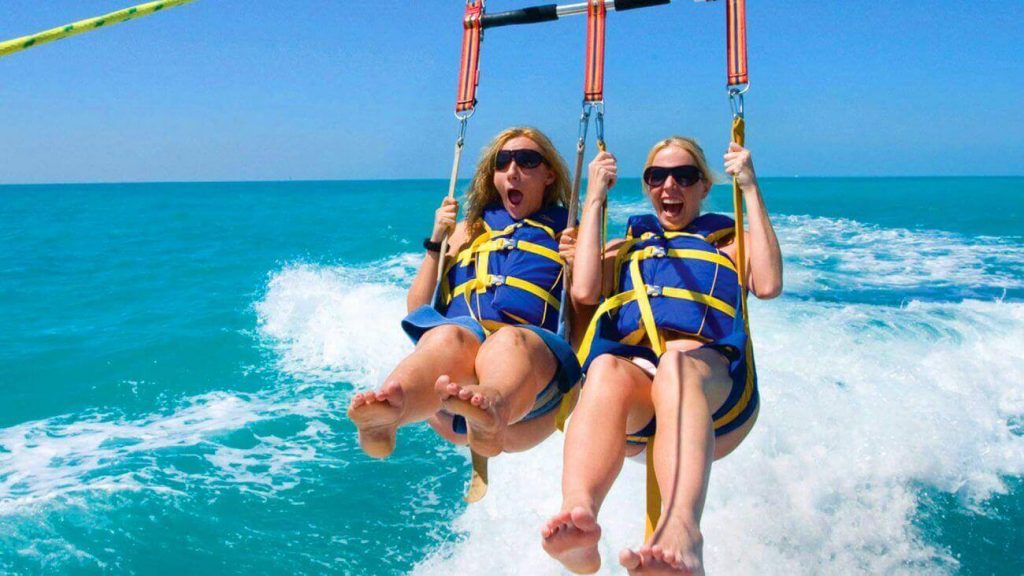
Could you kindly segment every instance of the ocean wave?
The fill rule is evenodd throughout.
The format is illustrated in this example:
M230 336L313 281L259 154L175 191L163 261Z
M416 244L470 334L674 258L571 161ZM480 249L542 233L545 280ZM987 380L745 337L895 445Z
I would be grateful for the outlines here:
M711 574L930 573L954 571L957 562L948 552L929 543L915 527L921 485L958 495L964 506L982 510L981 502L1006 490L1005 478L1024 475L1024 438L1013 433L1009 421L1024 410L1024 350L1024 305L1004 302L911 303L906 306L836 305L792 300L753 304L751 312L763 401L760 419L751 436L735 453L714 466L703 524L706 562ZM492 461L491 495L456 520L456 527L467 534L464 542L439 547L415 572L430 575L462 570L498 574L560 574L559 567L540 550L538 530L546 518L559 509L560 436L527 453L503 456ZM604 532L599 546L606 563L601 574L618 573L616 559L619 548L640 543L643 535L644 467L627 463L601 514Z
M880 292L893 297L886 300L900 302L916 299L957 300L968 298L1000 298L1009 293L1024 297L1024 247L1011 238L986 236L972 237L940 230L892 228L847 219L798 215L773 215L772 219L783 252L785 267L785 293L790 296L809 296L832 301L854 300L869 301ZM611 201L608 212L609 230L623 231L628 215L650 211L649 202L641 201Z
M295 398L285 396L263 397L216 392L185 400L181 406L167 414L151 414L134 419L103 413L59 417L24 423L0 430L0 516L22 512L28 507L80 493L146 490L181 494L196 482L240 486L242 490L268 494L294 486L297 481L297 464L315 458L315 443L297 445L293 439L280 438L269 434L255 435L244 449L232 446L227 434L294 415L316 418L335 410L323 396ZM187 453L205 460L204 476L199 477L165 464L161 457Z

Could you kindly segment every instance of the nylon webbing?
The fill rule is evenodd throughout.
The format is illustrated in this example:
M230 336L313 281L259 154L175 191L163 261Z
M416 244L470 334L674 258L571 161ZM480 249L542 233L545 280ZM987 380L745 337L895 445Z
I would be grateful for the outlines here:
M746 25L745 0L728 0L726 9L727 29L727 71L728 79L727 84L730 86L748 83Z
M462 45L461 60L456 108L456 113L470 112L474 109L476 102L476 90L479 80L479 72L478 68L482 31L481 20L484 9L484 0L472 0L467 2L463 23L464 29Z
M36 46L123 22L155 13L166 8L182 5L194 0L162 0L120 10L96 17L82 20L34 34L0 42L0 57L5 56Z
M604 0L590 0L588 6L586 67L584 93L584 102L601 102L604 98L603 94L605 49L605 28L607 11Z

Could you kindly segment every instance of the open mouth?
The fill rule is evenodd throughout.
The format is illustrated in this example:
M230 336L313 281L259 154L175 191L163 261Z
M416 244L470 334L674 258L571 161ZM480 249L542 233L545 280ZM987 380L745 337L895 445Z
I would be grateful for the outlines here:
M670 217L676 217L681 214L685 203L682 200L666 199L662 201L662 209L665 214Z
M523 194L521 191L514 189L507 191L507 198L510 204L514 206L518 206L522 202L523 198Z

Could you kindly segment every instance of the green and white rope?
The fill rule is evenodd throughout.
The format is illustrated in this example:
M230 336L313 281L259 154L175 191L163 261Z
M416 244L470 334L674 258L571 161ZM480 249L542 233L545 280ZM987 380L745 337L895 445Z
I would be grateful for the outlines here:
M65 38L152 14L165 9L189 3L194 0L159 0L120 10L104 15L83 20L34 34L0 42L0 58L35 46Z

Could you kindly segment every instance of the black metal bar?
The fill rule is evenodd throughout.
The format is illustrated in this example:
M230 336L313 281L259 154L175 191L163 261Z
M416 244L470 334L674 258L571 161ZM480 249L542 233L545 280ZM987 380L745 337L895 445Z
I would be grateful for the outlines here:
M615 0L614 6L616 11L622 11L634 9L643 8L659 5L669 4L671 0Z
M557 7L556 3L548 5L536 6L493 14L485 14L481 20L481 24L484 29L503 26L536 23L558 20Z

